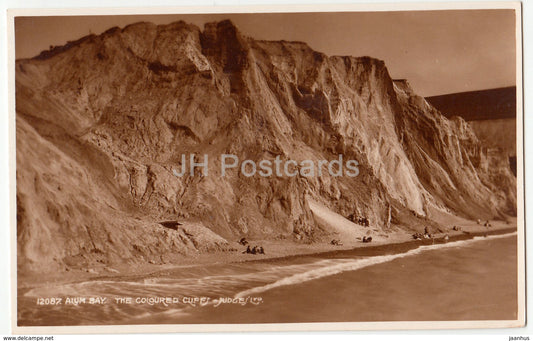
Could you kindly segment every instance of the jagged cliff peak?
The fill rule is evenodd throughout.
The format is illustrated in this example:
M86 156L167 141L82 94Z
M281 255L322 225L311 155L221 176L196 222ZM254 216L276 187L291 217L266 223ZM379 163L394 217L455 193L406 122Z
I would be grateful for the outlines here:
M397 89L407 94L408 95L415 95L415 93L407 79L394 79L393 82Z

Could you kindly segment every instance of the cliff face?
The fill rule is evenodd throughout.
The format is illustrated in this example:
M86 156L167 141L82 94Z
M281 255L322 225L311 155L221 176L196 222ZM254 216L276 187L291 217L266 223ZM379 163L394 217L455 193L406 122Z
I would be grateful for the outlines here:
M37 271L129 262L168 262L194 252L228 249L228 242L243 236L254 238L292 238L297 242L316 242L329 231L316 222L309 201L320 203L345 216L352 214L368 217L373 227L387 231L391 224L410 224L413 229L430 220L433 208L472 217L490 218L516 211L516 181L507 166L491 167L477 139L463 119L448 120L422 98L415 95L406 82L393 82L383 62L369 57L328 57L299 42L258 41L242 36L230 21L207 24L203 32L194 26L179 22L164 26L142 23L109 30L100 36L90 36L16 63L18 268ZM315 160L357 159L360 172L359 177L334 177L326 173L319 177L247 177L232 169L224 178L220 173L220 154L235 154L242 160ZM209 157L208 176L174 176L172 172L180 167L182 153ZM174 230L164 226L163 221L178 221L183 224Z
M516 156L517 138L516 134L517 130L516 113L516 92L517 90L515 86L511 87L484 90L429 97L426 99L447 117L460 116L469 123L482 145L488 149L487 153L498 159L495 163L504 162L508 162L516 177ZM503 160L505 155L507 155L508 161Z

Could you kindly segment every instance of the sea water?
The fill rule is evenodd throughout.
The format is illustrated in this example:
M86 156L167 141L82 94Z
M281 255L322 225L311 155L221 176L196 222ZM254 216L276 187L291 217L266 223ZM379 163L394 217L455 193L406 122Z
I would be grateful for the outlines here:
M516 233L483 237L432 245L410 244L404 247L357 250L255 262L182 268L150 276L120 277L60 285L51 285L19 291L18 325L157 324L208 323L279 323L304 322L412 321L493 320L511 320L517 318L517 258ZM51 304L51 298L61 299L61 304Z

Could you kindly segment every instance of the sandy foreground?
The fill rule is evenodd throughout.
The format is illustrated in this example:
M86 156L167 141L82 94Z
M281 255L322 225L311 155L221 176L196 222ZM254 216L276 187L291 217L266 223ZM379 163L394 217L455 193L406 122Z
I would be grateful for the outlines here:
M373 232L373 241L369 243L363 243L360 236L355 233L349 239L343 231L331 233L324 237L322 241L307 244L288 239L264 240L248 240L251 246L257 245L265 248L265 254L252 254L242 253L247 249L236 241L230 241L230 248L234 251L222 251L192 254L183 257L179 263L165 264L127 264L81 270L72 269L66 272L33 275L27 274L18 276L18 289L26 289L92 280L134 277L164 276L168 271L200 266L235 263L253 261L262 261L301 255L312 255L324 253L325 259L330 252L368 248L378 249L384 253L402 249L401 245L417 243L425 245L435 242L444 242L444 236L449 235L449 241L472 238L478 236L508 233L516 231L516 218L507 219L507 221L491 221L491 227L486 227L476 222L456 217L447 217L448 223L459 227L460 231L455 231L451 227L444 232L433 234L432 239L414 240L412 231L405 229L394 227L385 233L371 227L366 228L364 233ZM330 242L335 239L339 240L343 245L334 245Z

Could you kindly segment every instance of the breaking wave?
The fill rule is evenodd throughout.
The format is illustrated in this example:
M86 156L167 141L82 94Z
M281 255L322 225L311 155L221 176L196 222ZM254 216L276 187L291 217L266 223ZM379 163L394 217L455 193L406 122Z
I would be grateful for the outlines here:
M176 322L194 313L196 309L182 302L183 297L211 297L211 306L215 299L228 297L245 298L279 287L293 285L345 272L352 271L433 250L460 247L479 241L516 236L515 232L511 233L432 245L423 245L403 253L381 255L372 257L362 256L339 258L296 260L296 264L291 262L273 263L258 263L254 262L228 265L224 267L208 267L197 273L184 273L180 271L159 277L143 277L136 279L115 279L95 280L57 285L48 285L31 289L19 296L19 318L31 325L54 325L58 323L85 324L98 324L103 323L112 324ZM100 297L108 299L105 305L72 305L40 306L36 316L35 299L40 297ZM142 297L179 297L181 303L172 306L137 304L117 304L114 299L125 296L133 298ZM75 317L81 314L83 318Z
M283 286L293 285L321 278L338 274L343 272L359 270L366 267L383 263L397 259L415 255L432 250L464 246L482 240L505 238L515 236L516 232L506 234L487 236L488 237L477 236L471 239L452 242L441 244L419 246L418 248L412 249L404 253L377 256L366 258L357 259L350 261L318 268L279 279L275 282L243 291L239 292L235 297L245 297L263 292Z

